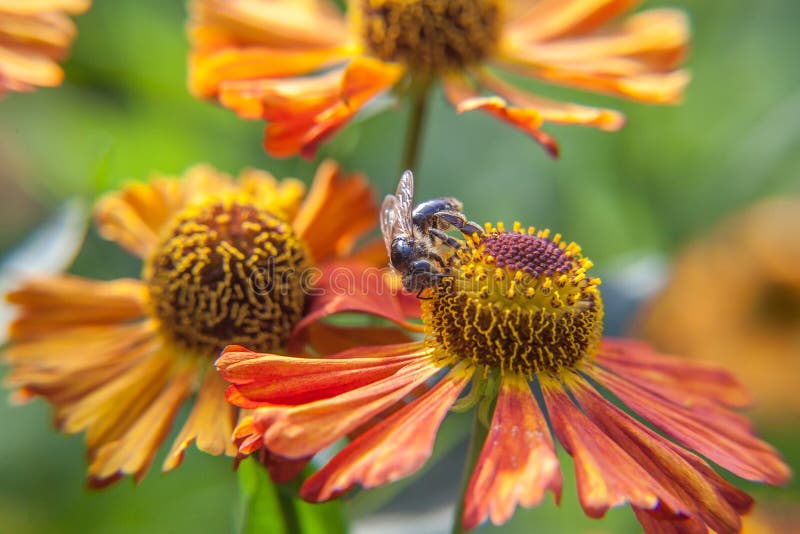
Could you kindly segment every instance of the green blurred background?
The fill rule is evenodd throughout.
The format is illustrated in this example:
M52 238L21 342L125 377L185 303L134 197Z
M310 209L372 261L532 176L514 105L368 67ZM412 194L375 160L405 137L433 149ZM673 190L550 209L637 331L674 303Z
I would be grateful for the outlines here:
M417 176L418 198L453 194L462 199L472 220L505 220L550 227L579 243L605 274L635 257L660 254L670 257L687 241L703 234L725 216L769 195L800 195L800 81L798 27L800 4L795 0L650 3L681 6L691 13L694 36L689 68L694 76L683 106L651 107L567 91L545 89L546 94L617 107L628 115L628 127L615 135L577 127L548 127L562 144L562 160L553 163L536 144L516 131L479 114L456 115L436 93ZM90 11L77 19L79 34L66 67L67 81L62 87L28 94L8 94L0 103L0 249L5 256L72 197L87 201L127 180L144 180L151 172L179 173L196 162L208 162L231 173L249 165L309 180L316 163L297 159L272 160L261 150L262 123L241 121L230 112L191 98L186 91L185 5L182 1L146 0L97 0ZM83 482L85 463L81 438L60 436L52 430L48 409L41 401L16 408L0 400L0 532L231 532L237 509L237 482L229 462L190 451L183 468L163 477L155 468L139 487L126 480L102 492L87 492ZM393 188L398 176L405 108L380 113L348 128L320 151L318 158L335 157L348 168L366 171L382 195ZM570 462L564 464L566 488L560 510L548 501L536 510L520 511L502 532L634 532L639 529L628 510L612 511L604 522L585 519L577 506ZM91 232L71 271L102 279L139 275L139 263ZM800 464L800 427L796 418L756 425L786 456L797 473ZM753 494L771 506L800 507L800 485L796 481L787 489L752 488ZM426 475L438 480L461 477L457 447ZM391 488L385 495L352 503L348 513L359 517L399 491ZM457 443L463 424L450 421L447 439Z

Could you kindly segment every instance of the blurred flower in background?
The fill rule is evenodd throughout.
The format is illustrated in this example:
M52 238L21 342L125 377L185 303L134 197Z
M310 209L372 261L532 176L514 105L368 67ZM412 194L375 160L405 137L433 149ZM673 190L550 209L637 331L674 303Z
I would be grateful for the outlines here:
M529 507L539 504L548 490L560 501L563 480L547 420L560 443L574 460L579 501L588 517L601 518L610 508L629 503L646 532L738 532L754 500L717 474L705 458L747 480L785 485L792 473L772 447L755 436L747 419L734 412L751 401L745 389L724 369L656 353L643 343L603 337L603 308L598 279L586 274L593 264L581 255L580 247L546 231L516 227L509 233L499 224L479 237L476 233L450 258L451 274L430 289L422 306L425 341L404 344L363 347L340 353L332 359L291 358L230 347L215 362L223 377L234 385L227 398L238 406L257 409L245 430L269 451L295 460L311 456L360 428L362 432L302 485L300 495L315 503L335 498L358 485L371 489L413 474L430 456L440 423L451 409L461 411L478 406L460 522L467 531L490 519L496 526L510 520L518 503ZM647 427L602 395L607 390L654 428ZM400 402L415 391L420 396L407 404ZM471 381L469 394L459 397Z
M378 210L364 176L343 174L334 162L321 164L307 196L303 182L289 178L280 182L264 171L244 170L236 181L208 166L193 167L182 178L156 177L145 184L135 183L102 198L96 207L96 218L100 233L144 260L142 279L94 280L67 275L33 279L7 296L20 312L10 329L10 342L4 355L11 368L6 380L21 401L40 395L54 405L56 426L66 433L86 432L89 484L101 487L128 473L141 480L165 438L180 407L195 391L198 396L164 463L164 471L180 465L185 448L195 441L199 449L215 455L237 453L230 440L239 412L224 401L224 383L210 365L220 349L230 343L242 343L265 350L281 350L305 312L312 280L304 278L307 268L351 253L357 238L376 224Z
M617 21L640 2L628 0L542 0L538 1L466 0L443 2L436 0L350 0L345 16L330 0L276 1L254 0L193 0L191 26L190 89L197 97L214 98L246 119L266 119L265 147L272 156L285 157L300 153L307 158L375 96L393 88L409 93L419 116L432 81L441 78L447 99L459 113L479 109L524 131L555 156L558 152L557 142L540 128L545 123L577 124L615 131L624 125L620 112L547 99L511 84L494 73L494 68L542 81L653 103L672 103L680 100L689 78L687 72L679 68L686 55L689 37L687 18L681 11L665 8L647 10Z
M82 13L90 7L90 0L0 0L0 96L5 90L18 91L28 91L37 87L50 87L59 85L63 81L64 74L58 62L66 57L72 42L77 34L75 25L68 16Z
M723 222L709 235L690 244L677 258L667 286L643 311L639 326L642 334L664 350L719 364L745 379L755 393L757 410L777 423L794 424L800 414L800 397L797 393L797 377L800 373L800 198L775 198L762 201Z

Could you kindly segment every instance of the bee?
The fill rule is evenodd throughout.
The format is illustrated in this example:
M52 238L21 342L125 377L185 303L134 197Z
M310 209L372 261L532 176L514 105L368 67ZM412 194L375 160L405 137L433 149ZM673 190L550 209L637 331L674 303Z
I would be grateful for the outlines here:
M436 198L413 205L414 177L410 170L406 170L402 175L395 194L386 196L383 203L380 220L382 232L392 268L401 275L404 288L410 292L415 292L418 298L426 288L435 286L440 279L449 275L447 264L440 254L448 248L457 249L461 246L458 240L444 232L454 227L466 236L482 232L481 227L467 219L462 212L463 204L458 200L451 197Z

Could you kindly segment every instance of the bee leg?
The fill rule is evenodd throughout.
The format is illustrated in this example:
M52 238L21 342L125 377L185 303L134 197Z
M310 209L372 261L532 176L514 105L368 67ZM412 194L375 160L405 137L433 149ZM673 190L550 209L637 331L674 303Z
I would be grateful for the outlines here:
M436 213L437 217L458 229L463 235L471 235L477 233L483 233L483 229L477 224L468 220L462 213L453 211L443 211Z
M424 297L423 298L422 293L426 288L424 287L419 289L416 295L416 298L420 300L430 300L433 298L431 297Z
M436 261L444 268L446 268L446 264L444 260L437 254L431 251L427 253L428 257Z
M477 223L470 221L466 221L462 227L458 227L459 231L463 234L469 236L475 234L483 234L484 230Z
M437 238L451 247L456 249L460 249L460 243L454 238L446 234L442 231L438 229L434 228L429 228L428 233L433 236Z

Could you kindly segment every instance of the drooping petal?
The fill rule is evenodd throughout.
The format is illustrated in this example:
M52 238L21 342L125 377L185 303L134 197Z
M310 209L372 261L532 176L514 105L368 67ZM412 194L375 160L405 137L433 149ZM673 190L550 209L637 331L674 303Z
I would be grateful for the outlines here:
M131 474L137 482L141 481L152 462L158 448L166 437L176 414L183 401L190 395L196 372L194 366L183 369L175 369L169 381L135 421L129 427L126 432L115 439L100 446L92 456L89 468L89 484L94 487L101 487L115 480L125 474Z
M347 255L352 251L359 237L376 226L378 219L378 208L372 188L363 174L344 174L338 164L330 159L320 164L311 187L292 224L296 233L308 247L316 264L320 264L330 259Z
M5 298L19 309L18 317L9 328L11 341L40 340L49 335L70 328L118 324L141 318L145 315L146 287L140 281L124 279L112 281L96 281L70 275L62 275L29 280L22 287L7 294Z
M66 13L79 14L89 8L90 0L55 1L39 0L5 0L0 3L0 95L7 89L17 91L31 90L37 86L44 87L58 86L62 81L64 74L57 62L64 59L76 34L76 27Z
M322 399L327 399L395 375L400 369L425 355L423 345L417 342L402 345L362 347L324 358L303 358L255 353L242 347L232 346L227 347L215 364L222 377L233 384L228 391L228 400L239 407L254 408L266 405L300 405Z
M310 159L320 144L331 136L348 121L371 99L396 83L405 71L401 66L366 57L356 57L342 68L319 75L301 78L273 79L223 83L220 94L220 100L223 105L239 111L247 117L261 116L269 122L266 129L264 144L268 152L275 157L288 157L299 153L304 157Z
M559 153L558 143L551 137L539 129L543 122L542 116L536 109L528 108L520 108L511 106L502 98L498 96L482 96L462 74L452 74L443 79L445 94L448 100L455 108L458 113L462 113L478 109L484 111L497 118L514 126L527 134L539 143L553 157L557 157Z
M314 282L306 313L296 326L293 335L295 343L305 341L304 331L310 326L329 316L342 312L360 313L389 320L410 331L420 331L421 327L407 319L419 317L419 301L395 286L388 270L359 263L341 261L324 265L321 270L319 279Z
M17 401L25 401L34 396L42 396L55 405L57 417L64 405L75 401L94 389L106 383L124 371L144 354L152 352L156 346L157 329L150 321L129 324L80 327L62 330L55 336L43 336L13 343L5 350L3 357L12 366L6 377L6 384L19 389L14 396Z
M80 397L57 408L56 415L56 423L61 431L71 434L86 430L86 444L90 452L103 445L116 439L129 430L130 426L138 420L157 396L168 379L174 363L174 354L160 346L150 352L134 351L138 358L125 367L110 380L88 391Z
M191 443L196 443L198 449L213 455L224 454L228 456L235 456L237 450L232 440L236 413L236 409L225 401L225 390L227 385L218 374L209 368L201 385L189 417L175 441L163 464L163 471L169 471L179 466L183 458L185 450Z
M600 428L662 484L676 495L689 508L692 521L678 521L677 526L687 531L706 532L706 526L719 533L738 532L741 527L740 514L746 512L752 500L734 487L735 493L729 501L727 495L732 487L717 484L721 479L717 476L706 476L710 469L704 461L647 428L606 400L585 383L580 386L571 388L573 394L592 420ZM636 512L647 532L657 532L656 526L666 523L663 519L655 518L647 511L640 510ZM704 467L698 470L693 464Z
M496 526L502 524L511 518L518 503L523 506L530 507L540 503L547 489L554 493L556 501L560 500L562 482L558 460L546 421L525 379L509 373L502 381L490 429L465 495L463 525L466 530L471 530L489 517Z
M517 106L536 110L543 121L561 124L575 124L595 127L608 131L617 131L625 125L625 117L619 112L608 109L583 106L575 104L551 100L525 91L511 85L484 69L481 73L480 80L481 84Z
M685 359L659 354L644 343L624 339L604 338L596 360L600 365L621 376L653 392L673 400L680 404L685 404L702 399L714 401L729 407L746 407L752 403L752 397L743 385L729 372L719 367Z
M627 502L636 507L649 510L655 509L661 503L666 504L671 514L686 514L679 500L604 433L578 409L560 386L544 384L543 391L554 432L565 449L574 459L579 500L586 514L594 518L602 517L609 508L621 505Z
M513 70L552 82L653 103L674 103L680 101L689 79L688 72L675 69L687 55L689 37L688 20L683 12L670 9L654 9L631 16L617 29L572 39L561 39L544 43L525 41L519 36L505 40L499 57L501 64Z
M228 81L306 74L347 57L348 34L344 19L327 0L287 0L275 1L253 0L193 0L190 5L190 24L189 33L192 46L189 83L192 93L201 97L217 96L221 84Z
M505 32L509 34L533 40L543 41L560 37L565 35L585 33L603 25L618 16L634 8L642 0L541 0L537 2L514 0L515 17L509 19Z
M357 484L367 488L373 488L408 476L421 467L430 455L438 428L451 406L470 379L473 372L457 366L433 388L415 402L398 411L353 441L303 484L300 493L304 499L314 502L326 501L347 491Z
M333 325L318 321L307 329L307 342L318 354L325 355L338 353L354 347L384 344L390 345L407 343L412 340L405 331L396 327L368 326L361 327L357 326L350 327Z
M590 372L591 376L618 397L635 412L666 434L732 472L746 479L774 484L783 484L790 478L790 470L771 446L755 437L748 426L736 425L733 417L720 418L702 411L696 411L662 397L643 388L632 381L628 381L597 367Z
M426 358L421 358L402 367L394 374L335 396L296 406L265 408L257 412L256 417L262 418L262 423L266 429L263 436L264 444L266 448L288 458L298 458L315 454L358 428L373 417L394 405L438 372L440 368Z

